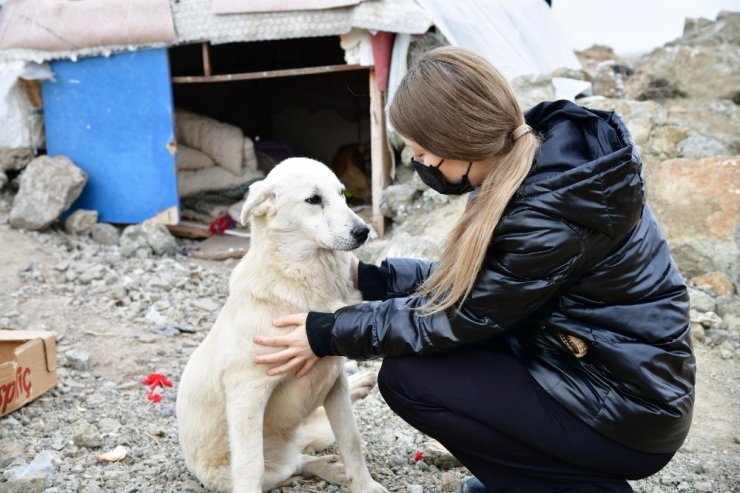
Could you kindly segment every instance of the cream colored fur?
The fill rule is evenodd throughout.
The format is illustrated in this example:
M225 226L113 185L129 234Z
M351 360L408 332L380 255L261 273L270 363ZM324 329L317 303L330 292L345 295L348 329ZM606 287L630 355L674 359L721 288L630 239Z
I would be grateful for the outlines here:
M252 185L242 212L242 222L251 221L252 241L248 253L235 268L230 279L229 296L208 336L190 357L179 383L177 409L180 442L188 467L206 487L221 492L255 493L266 491L299 474L319 476L331 482L347 485L352 493L378 493L387 491L371 478L361 453L361 440L351 409L351 391L357 398L374 386L374 375L357 375L352 391L344 370L344 358L324 357L304 376L298 380L292 375L269 377L266 366L253 363L253 356L276 350L252 343L253 335L280 335L291 329L274 328L271 321L278 316L305 311L333 311L344 305L361 301L351 282L349 251L361 243L350 231L364 222L346 205L339 180L325 165L307 158L292 158L281 163L263 180ZM305 447L322 448L333 441L321 416L328 417L342 463L331 458L301 454ZM321 197L321 205L306 202L317 195Z

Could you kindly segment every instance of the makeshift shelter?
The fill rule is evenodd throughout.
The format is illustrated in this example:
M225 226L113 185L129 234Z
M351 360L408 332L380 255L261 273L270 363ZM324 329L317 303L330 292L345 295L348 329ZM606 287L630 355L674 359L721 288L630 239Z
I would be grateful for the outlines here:
M384 109L389 88L403 75L411 35L425 33L432 25L433 17L451 39L461 24L454 22L455 12L425 0L151 0L110 2L103 0L5 0L0 11L0 67L19 62L49 62L55 79L44 82L44 113L48 154L65 154L89 174L89 183L74 206L98 210L101 221L128 223L155 217L168 224L179 220L178 173L174 160L184 152L175 138L175 106L239 129L246 138L243 157L250 153L250 145L278 157L298 153L330 163L343 145L370 143L373 226L382 235L384 223L380 209L381 192L390 181L392 162L386 138ZM467 1L469 11L499 8L502 14L512 7L482 0ZM519 7L541 16L547 5L541 0L526 0ZM497 31L501 37L527 28L500 22ZM476 49L475 43L486 43L485 36L474 42L466 38L458 44ZM489 27L469 18L470 25L485 32ZM236 168L229 170L246 180L245 170Z

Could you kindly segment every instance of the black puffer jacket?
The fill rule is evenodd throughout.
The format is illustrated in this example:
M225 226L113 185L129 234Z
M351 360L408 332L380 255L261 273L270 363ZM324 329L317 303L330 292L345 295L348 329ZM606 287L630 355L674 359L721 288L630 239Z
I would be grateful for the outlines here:
M501 336L542 387L577 416L611 439L644 452L676 452L688 433L693 409L695 363L690 339L687 289L669 254L667 244L645 199L640 158L623 123L616 114L586 109L564 100L539 104L525 114L527 121L544 139L531 172L497 225L476 285L460 309L424 317L412 309L425 303L423 298L410 296L436 264L406 259L388 259L379 267L361 264L360 286L366 299L381 300L343 308L333 314L310 313L307 324L308 338L317 356L341 354L355 359L430 353ZM588 343L588 353L576 359L558 336L559 332L575 335Z

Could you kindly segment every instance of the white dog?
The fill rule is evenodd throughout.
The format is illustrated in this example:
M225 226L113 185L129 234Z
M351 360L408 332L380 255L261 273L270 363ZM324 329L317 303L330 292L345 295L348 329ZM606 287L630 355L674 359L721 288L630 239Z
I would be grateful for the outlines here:
M252 185L240 219L251 224L251 244L248 252L231 274L228 298L208 336L190 357L179 383L177 409L180 442L188 468L208 488L222 492L257 493L274 488L296 474L314 475L335 483L346 484L352 493L379 493L387 491L371 478L361 452L361 439L352 413L349 383L344 371L344 357L323 357L308 374L298 379L292 375L268 376L266 366L253 363L254 356L276 350L253 344L252 336L284 334L286 329L273 328L272 320L278 316L312 310L329 312L362 299L351 281L351 251L367 239L369 228L346 204L341 183L328 167L308 158L291 158L277 165L265 179ZM329 444L331 440L321 435L321 424L314 421L324 413L328 417L344 467L332 457L303 455L302 450L311 443ZM371 383L361 377L354 398L367 393L374 383L373 374ZM307 425L307 418L315 420Z

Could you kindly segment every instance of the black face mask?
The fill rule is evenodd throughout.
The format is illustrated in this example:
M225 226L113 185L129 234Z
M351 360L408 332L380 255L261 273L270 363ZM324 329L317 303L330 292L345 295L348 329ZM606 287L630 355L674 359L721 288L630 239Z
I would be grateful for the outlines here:
M459 195L470 192L475 188L470 183L468 179L468 175L472 165L472 160L470 163L468 169L462 179L461 183L454 184L447 181L439 168L444 161L444 159L436 166L427 166L412 158L411 161L421 180L431 188L441 194L448 195Z

